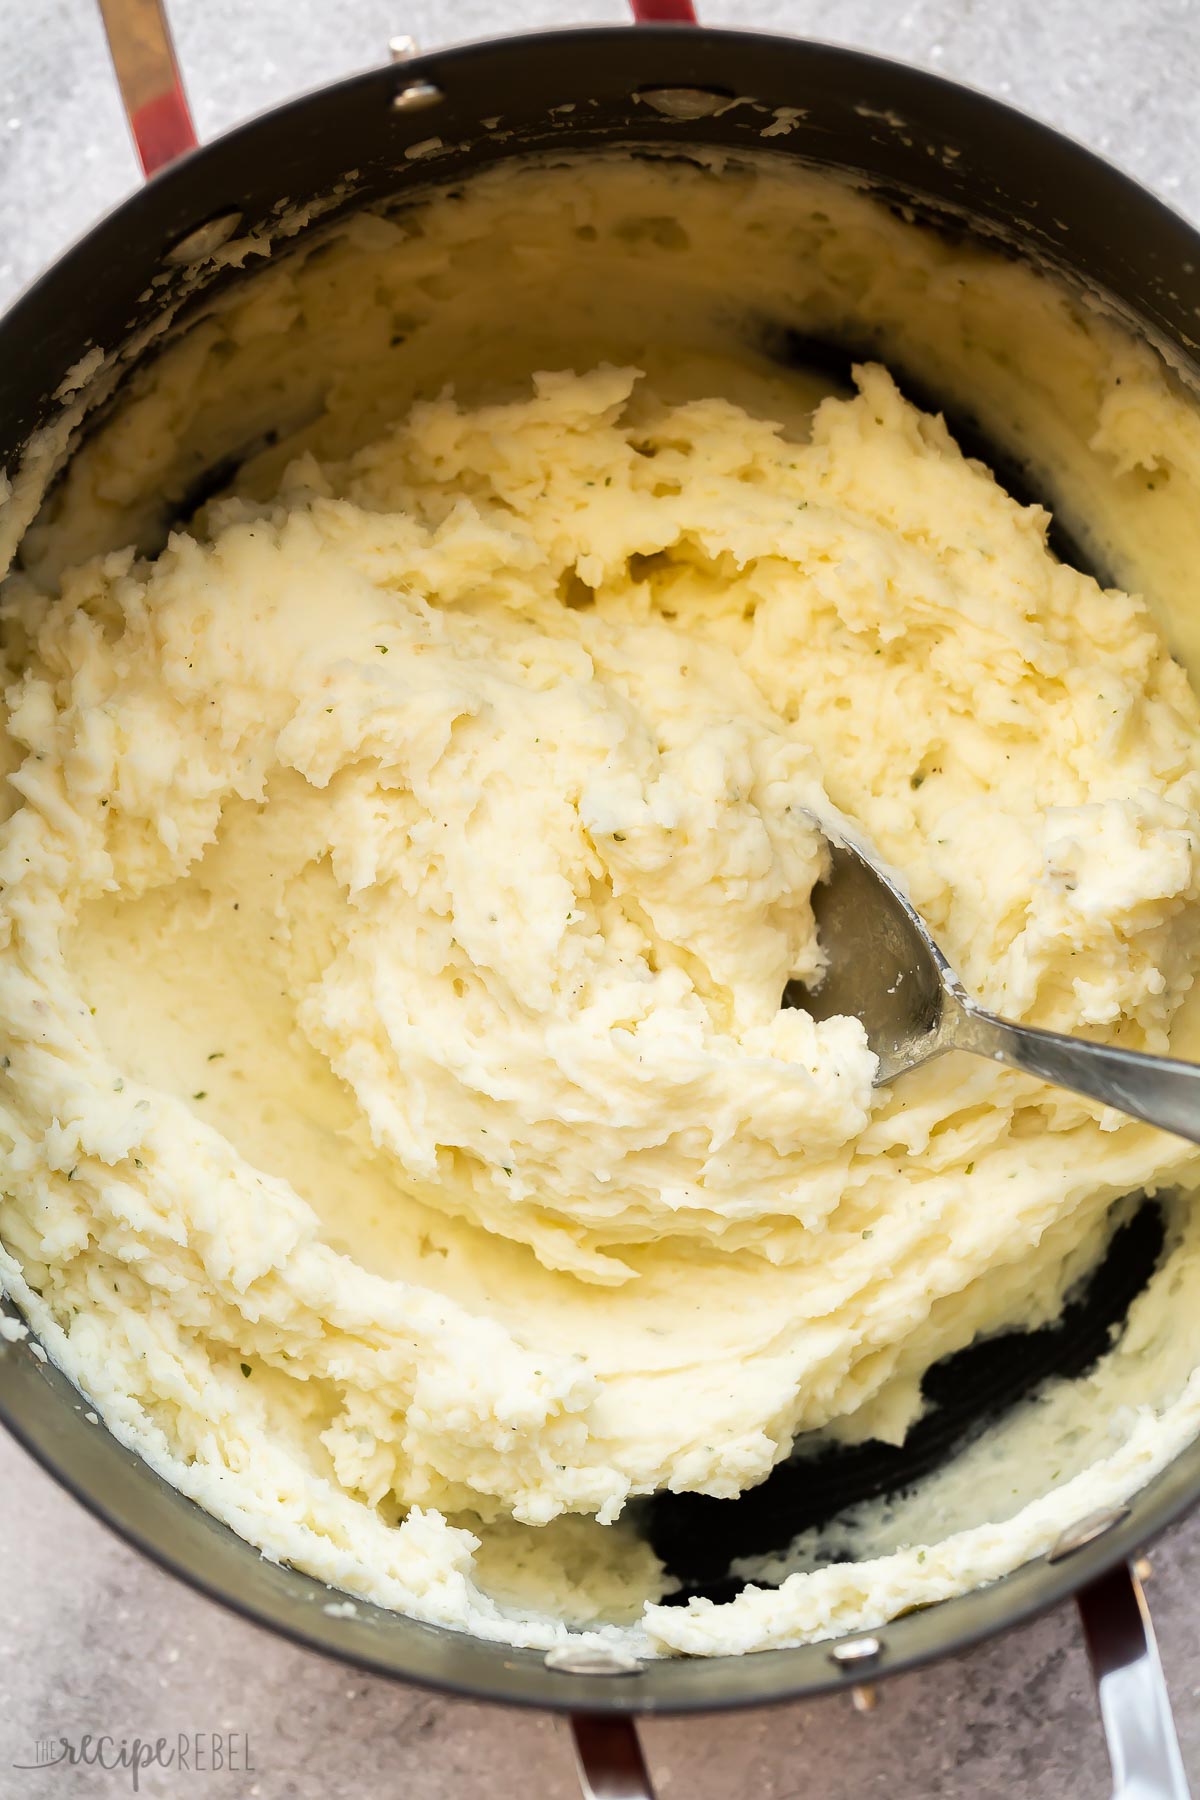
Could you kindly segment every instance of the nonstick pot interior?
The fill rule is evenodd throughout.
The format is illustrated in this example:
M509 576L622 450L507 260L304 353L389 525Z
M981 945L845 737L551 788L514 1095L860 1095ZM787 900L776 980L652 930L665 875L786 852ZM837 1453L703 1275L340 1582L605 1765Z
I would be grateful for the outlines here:
M622 145L686 152L697 145L779 155L863 178L877 195L947 231L981 233L1059 269L1110 304L1179 363L1195 363L1191 329L1200 313L1200 238L1163 206L1088 153L1004 107L935 78L841 49L734 33L641 28L548 34L453 51L346 81L256 120L165 172L91 233L27 294L0 329L0 465L14 466L33 431L52 420L62 378L95 345L115 351L177 299L196 307L172 248L208 221L239 215L238 234L273 228L282 199L295 208L326 200L317 228L349 208L413 195L514 155L573 153ZM96 1424L67 1380L23 1343L0 1343L0 1414L25 1445L85 1503L155 1559L216 1598L298 1640L383 1672L493 1699L582 1711L698 1709L766 1702L839 1686L854 1677L822 1644L737 1658L653 1663L615 1679L550 1670L541 1656L491 1645L358 1603L352 1617L325 1610L337 1596L302 1573L272 1564L173 1489ZM1156 1214L1148 1207L1116 1238L1110 1259L1056 1330L965 1352L929 1376L938 1407L899 1453L870 1447L829 1459L799 1482L787 1466L738 1503L664 1496L647 1507L646 1529L689 1593L725 1598L728 1557L781 1546L800 1528L868 1495L897 1490L952 1451L965 1435L1053 1373L1078 1373L1092 1362L1154 1264L1162 1240ZM1107 1532L1060 1562L1036 1561L989 1588L897 1620L882 1630L873 1676L917 1664L1029 1617L1130 1552L1186 1508L1200 1489L1200 1446L1179 1458ZM783 362L846 354L847 346L814 346L782 337L776 351ZM439 139L436 161L405 155ZM245 278L233 267L214 270L214 284ZM405 101L418 84L430 84L419 107ZM1019 468L1002 473L1018 489Z

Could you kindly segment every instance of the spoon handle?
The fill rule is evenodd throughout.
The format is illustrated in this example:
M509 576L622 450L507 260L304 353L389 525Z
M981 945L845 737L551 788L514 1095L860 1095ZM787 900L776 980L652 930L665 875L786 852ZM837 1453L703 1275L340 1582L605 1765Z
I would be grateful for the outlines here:
M1107 1046L1007 1021L961 1001L945 1022L944 1038L951 1046L993 1058L1057 1086L1069 1089L1196 1143L1200 1143L1200 1065Z

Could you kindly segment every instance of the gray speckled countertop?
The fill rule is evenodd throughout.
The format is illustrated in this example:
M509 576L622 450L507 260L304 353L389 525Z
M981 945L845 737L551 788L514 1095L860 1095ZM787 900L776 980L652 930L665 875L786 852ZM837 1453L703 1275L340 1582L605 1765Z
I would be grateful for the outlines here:
M566 1734L553 1719L448 1701L352 1672L281 1642L228 1615L147 1565L93 1521L5 1438L0 1445L0 1800L103 1800L132 1791L125 1771L26 1769L41 1736L107 1731L118 1737L203 1732L248 1733L252 1772L144 1774L141 1793L172 1800L483 1800L517 1794L563 1800L577 1792ZM1105 1755L1075 1616L1069 1607L957 1661L885 1684L876 1711L859 1716L841 1699L702 1720L654 1722L644 1734L663 1800L790 1800L887 1795L889 1800L1091 1799L1108 1791ZM1012 100L1106 153L1178 207L1200 217L1200 13L1191 0L942 0L843 0L836 12L809 0L762 0L752 9L710 0L704 17L835 39L929 66ZM138 179L92 0L0 0L0 305ZM424 47L523 27L625 17L618 0L585 0L580 13L558 0L390 0L172 0L171 10L199 129L207 136L292 93L384 58L389 34L412 31ZM1200 1517L1157 1546L1149 1589L1188 1767L1200 1787Z

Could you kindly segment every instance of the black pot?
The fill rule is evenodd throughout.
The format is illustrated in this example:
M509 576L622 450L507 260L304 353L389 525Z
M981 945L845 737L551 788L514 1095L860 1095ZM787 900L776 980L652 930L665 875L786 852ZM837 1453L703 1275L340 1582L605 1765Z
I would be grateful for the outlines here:
M803 107L803 121L771 147L810 166L852 172L932 221L1004 238L1111 301L1135 328L1200 375L1191 333L1200 310L1200 236L1147 192L1072 142L992 100L935 77L849 50L767 36L668 25L556 32L469 46L375 69L278 108L202 149L188 150L190 127L165 36L131 40L125 5L107 0L115 58L146 165L178 158L88 234L23 297L0 326L0 467L15 467L31 434L55 417L59 384L92 344L118 351L177 295L188 245L266 223L281 195L298 204L327 195L351 169L359 172L345 210L433 183L432 169L399 153L435 133L457 148L436 161L437 184L551 144L548 109L576 102L570 124L553 129L553 151L581 151L634 141L761 150L761 116L719 108L721 99L752 94L769 107ZM571 1712L586 1776L596 1794L638 1796L650 1790L630 1722L633 1714L757 1705L842 1688L955 1653L1074 1594L1082 1608L1122 1795L1187 1795L1144 1602L1126 1560L1200 1497L1200 1445L1184 1454L1125 1509L1084 1522L1056 1551L982 1590L894 1621L871 1638L717 1659L655 1661L639 1668L552 1666L539 1654L493 1645L360 1603L353 1618L327 1615L328 1589L299 1572L276 1566L165 1483L107 1433L86 1422L71 1384L25 1344L0 1344L0 1418L58 1480L129 1541L202 1591L294 1640L373 1671L479 1698ZM501 145L479 122L501 111L512 131ZM876 129L870 114L902 114L905 134ZM953 160L927 154L927 144L959 147ZM144 23L153 6L127 9ZM653 91L661 108L633 100Z

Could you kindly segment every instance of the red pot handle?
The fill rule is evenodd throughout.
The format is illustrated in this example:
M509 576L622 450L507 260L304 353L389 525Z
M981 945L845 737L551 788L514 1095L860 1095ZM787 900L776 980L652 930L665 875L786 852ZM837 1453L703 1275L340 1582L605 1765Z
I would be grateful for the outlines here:
M178 66L163 0L98 0L129 126L143 171L148 177L197 146L198 141ZM694 24L698 21L692 0L629 0L634 20L640 23L663 22Z
M187 101L162 0L98 0L129 126L144 174L148 176L197 146L197 137Z
M688 24L698 23L695 7L690 0L630 0L631 11L636 22L641 23L662 22Z

